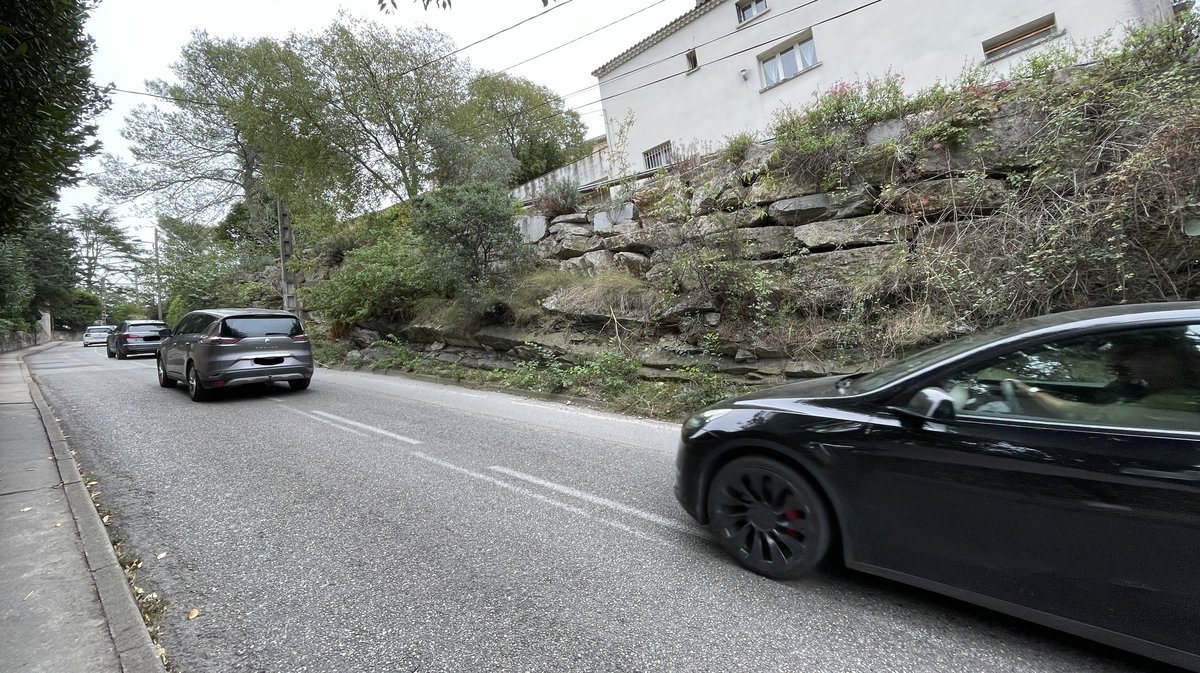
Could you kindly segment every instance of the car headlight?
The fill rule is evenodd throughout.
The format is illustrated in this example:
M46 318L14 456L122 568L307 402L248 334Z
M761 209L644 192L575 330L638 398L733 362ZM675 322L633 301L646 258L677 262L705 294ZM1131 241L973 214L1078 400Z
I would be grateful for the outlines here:
M730 413L733 409L709 409L694 414L685 421L682 427L682 433L685 438L690 436L703 428L714 420L726 414Z

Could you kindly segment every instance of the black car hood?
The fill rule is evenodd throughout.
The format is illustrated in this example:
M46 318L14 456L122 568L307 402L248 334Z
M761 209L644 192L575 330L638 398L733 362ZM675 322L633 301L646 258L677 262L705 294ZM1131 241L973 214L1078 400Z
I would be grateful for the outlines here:
M836 383L846 376L829 376L814 379L807 379L783 385L760 390L730 399L716 405L711 408L735 408L759 401L768 400L791 400L836 397L840 396Z

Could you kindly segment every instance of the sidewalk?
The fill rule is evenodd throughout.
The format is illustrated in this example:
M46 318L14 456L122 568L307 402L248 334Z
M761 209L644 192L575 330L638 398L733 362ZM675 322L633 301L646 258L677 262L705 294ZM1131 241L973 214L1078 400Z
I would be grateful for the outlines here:
M56 346L58 342L0 354L0 672L69 673L163 673L103 526L53 416L22 360L25 356Z

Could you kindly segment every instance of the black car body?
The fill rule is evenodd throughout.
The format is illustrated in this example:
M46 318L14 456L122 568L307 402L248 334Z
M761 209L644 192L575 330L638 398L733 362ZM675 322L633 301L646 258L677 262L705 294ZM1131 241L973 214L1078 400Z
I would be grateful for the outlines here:
M932 590L1191 669L1200 671L1200 413L1191 407L1090 421L1048 417L1032 401L1068 400L1071 409L1105 409L1117 393L1088 355L1090 347L1103 354L1119 339L1179 335L1188 347L1200 350L1200 301L1083 310L1042 317L939 346L873 375L808 380L728 400L697 413L685 423L677 461L676 496L689 515L709 526L742 564L768 576L795 577L838 555L849 567ZM1177 376L1200 383L1194 356ZM1029 391L1023 399L1014 399L1013 386ZM1114 407L1123 413L1137 400ZM965 389L947 385L965 380Z
M164 330L165 337L157 356L158 381L162 387L173 388L178 380L184 382L193 400L200 401L208 398L214 390L255 384L287 382L294 391L309 388L314 369L311 345L300 321L295 315L285 311L256 308L219 308L194 311L181 318L174 330Z
M160 341L160 330L166 327L166 323L156 320L142 320L125 320L108 335L106 343L107 355L111 358L124 359L129 355L151 354L157 351Z

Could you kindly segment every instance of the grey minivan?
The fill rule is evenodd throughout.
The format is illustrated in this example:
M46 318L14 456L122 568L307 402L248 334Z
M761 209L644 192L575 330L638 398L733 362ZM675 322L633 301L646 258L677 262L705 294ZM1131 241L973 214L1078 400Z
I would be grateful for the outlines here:
M194 311L184 316L173 330L163 330L164 337L157 353L158 382L164 388L174 388L178 380L184 382L192 401L204 401L217 389L247 385L287 381L293 391L308 389L314 369L311 345L300 321L295 315L285 311L255 308L223 308Z

